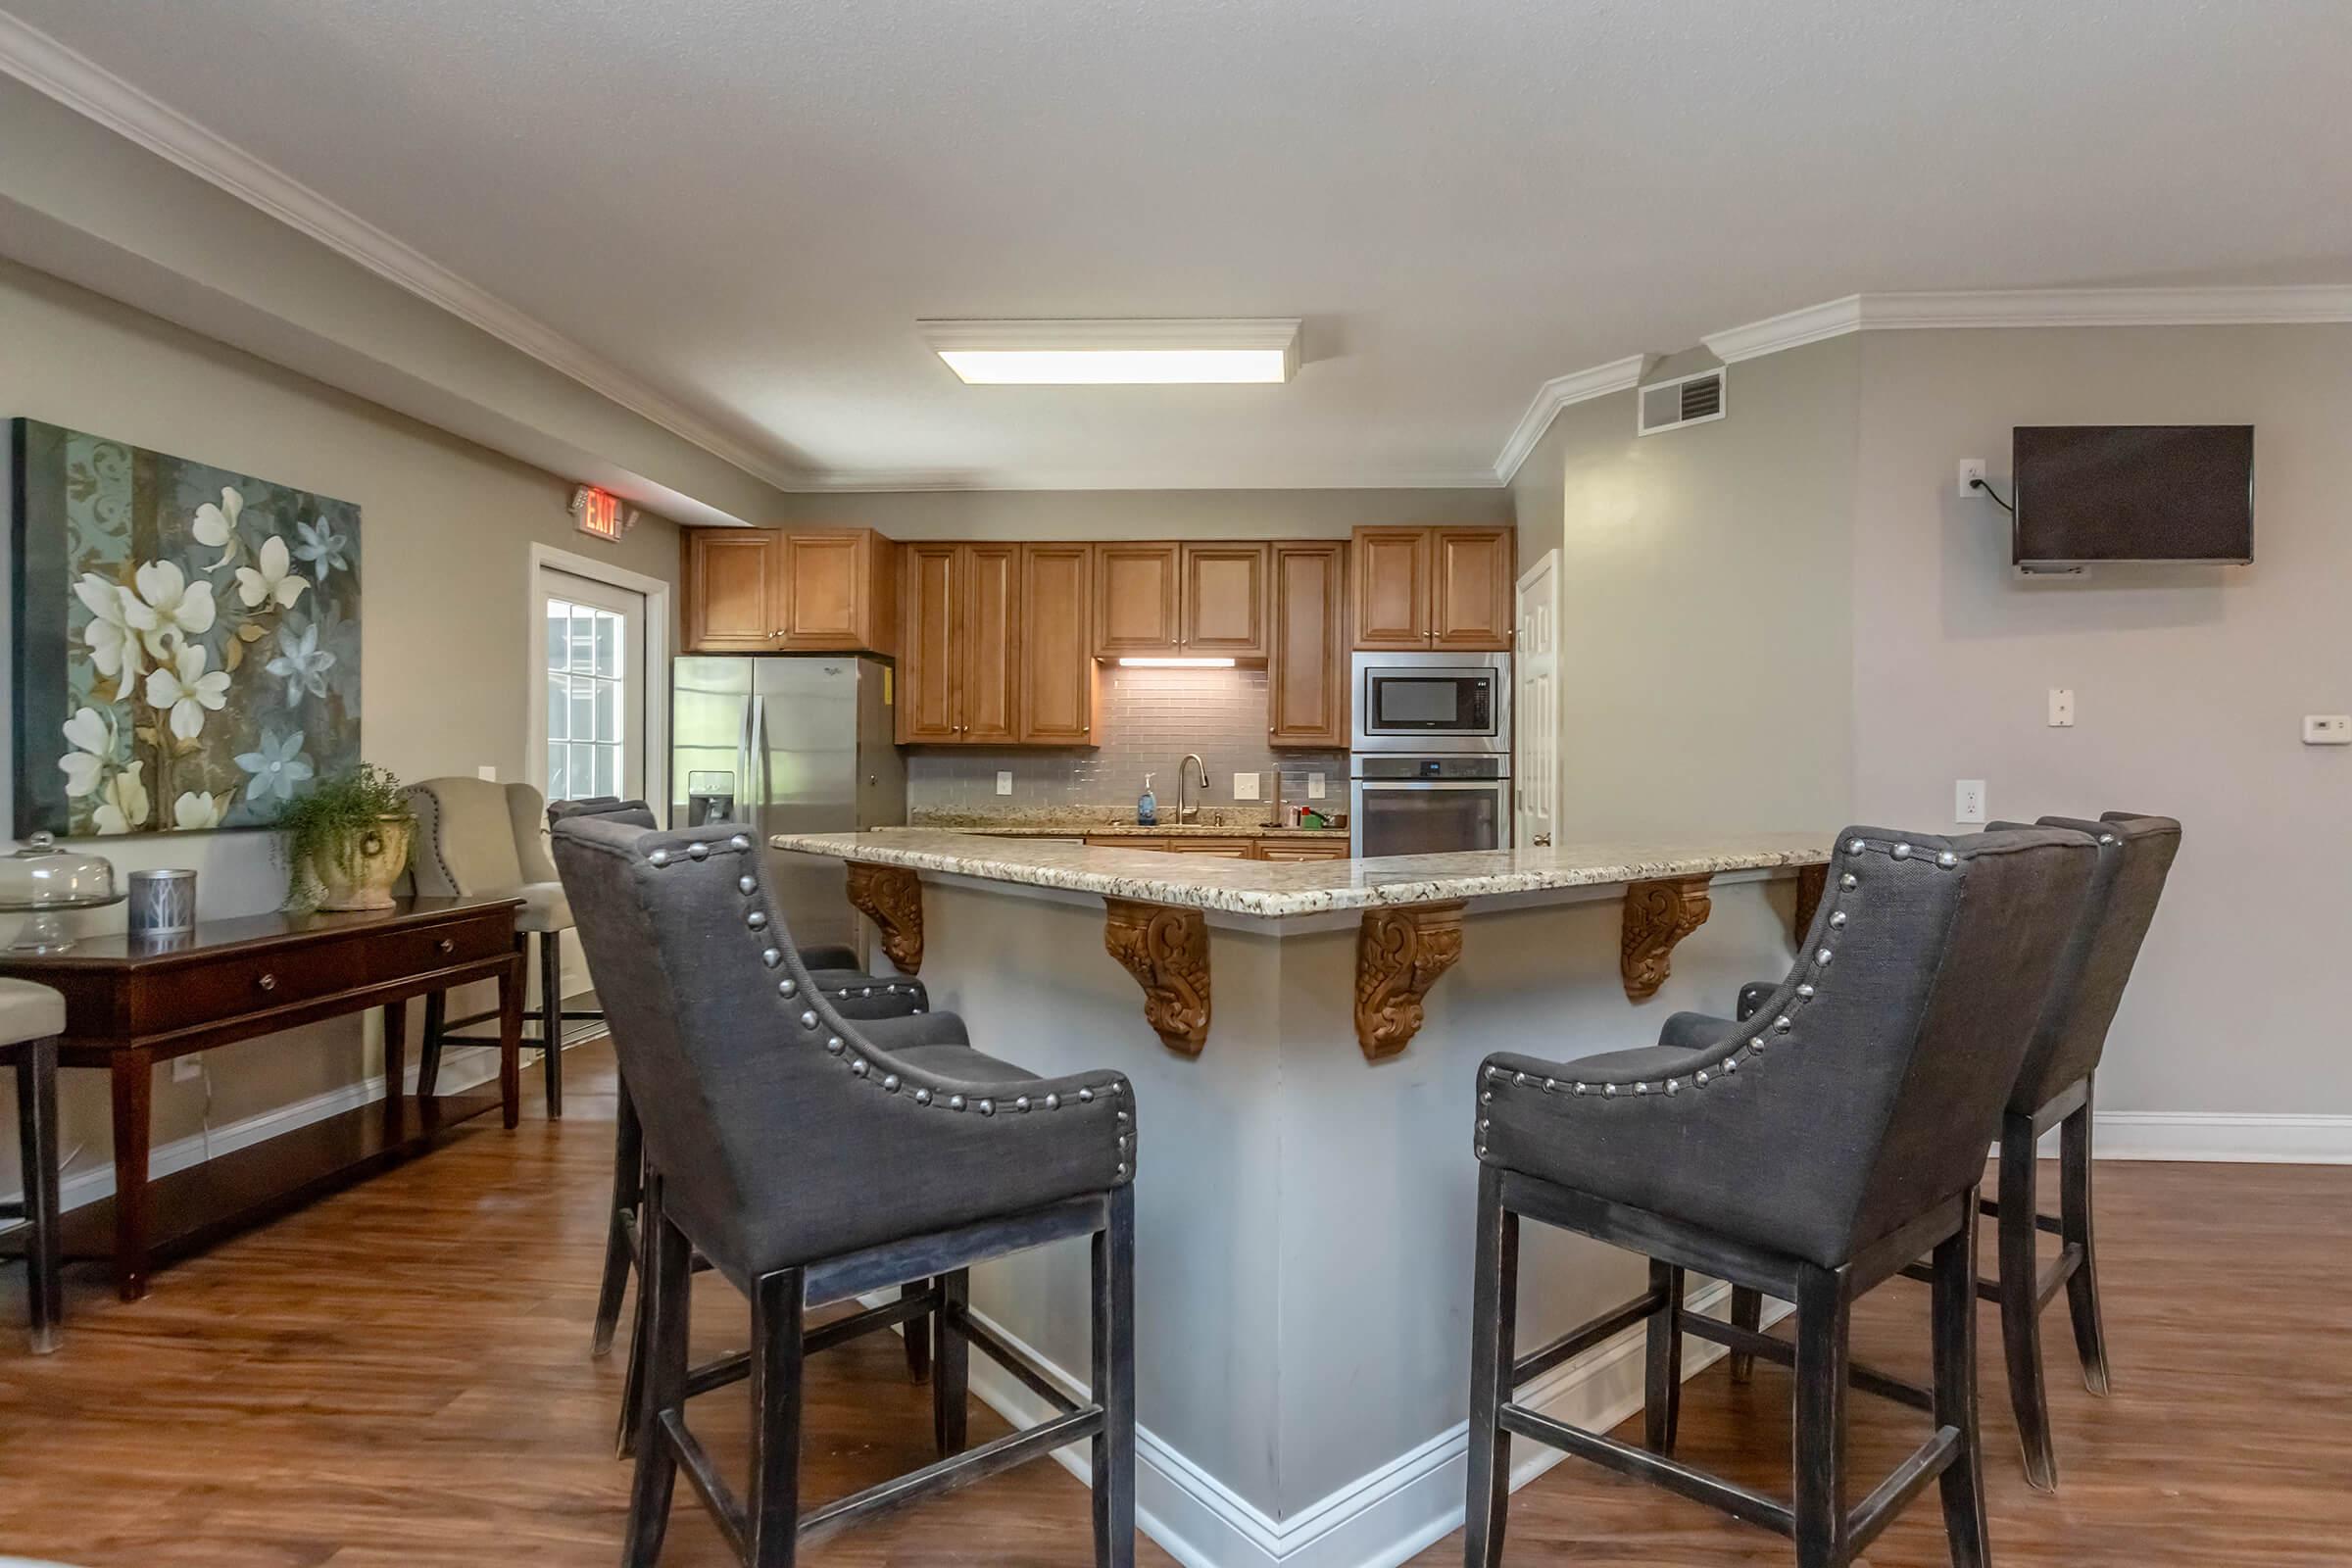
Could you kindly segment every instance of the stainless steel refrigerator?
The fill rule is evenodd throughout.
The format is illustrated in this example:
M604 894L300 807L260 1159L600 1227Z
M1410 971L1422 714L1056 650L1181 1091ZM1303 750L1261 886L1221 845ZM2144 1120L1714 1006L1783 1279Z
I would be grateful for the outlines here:
M761 840L776 832L848 832L906 822L906 769L893 741L893 670L878 660L844 656L679 657L673 661L671 823L683 828L723 820L750 823ZM862 925L847 903L841 863L767 852L767 878L797 943L842 943L865 951Z

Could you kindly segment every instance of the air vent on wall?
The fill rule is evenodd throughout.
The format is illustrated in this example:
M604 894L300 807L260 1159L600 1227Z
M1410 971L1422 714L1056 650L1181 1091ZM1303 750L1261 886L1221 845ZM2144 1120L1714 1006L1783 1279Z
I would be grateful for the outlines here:
M1725 404L1725 368L1719 368L1640 388L1638 396L1638 434L1646 435L1724 417L1727 412Z

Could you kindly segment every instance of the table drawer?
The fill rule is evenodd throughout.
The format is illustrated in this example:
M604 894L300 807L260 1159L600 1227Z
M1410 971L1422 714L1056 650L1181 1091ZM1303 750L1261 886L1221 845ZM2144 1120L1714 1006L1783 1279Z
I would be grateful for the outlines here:
M349 940L230 957L140 977L133 1033L145 1035L173 1033L336 993L363 983L363 954L359 943Z
M452 921L417 929L387 933L370 939L368 945L368 980L381 982L512 954L514 948L511 911L501 910L485 917Z

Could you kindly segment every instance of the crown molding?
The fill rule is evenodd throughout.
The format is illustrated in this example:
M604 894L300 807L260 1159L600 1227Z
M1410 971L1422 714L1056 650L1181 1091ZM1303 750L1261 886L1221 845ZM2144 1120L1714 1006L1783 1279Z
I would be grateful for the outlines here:
M494 297L383 231L14 16L0 10L0 71L172 164L206 180L341 255L700 448L783 490L805 485L807 476L747 444L573 341Z
M1510 485L1520 466L1544 436L1556 415L1568 406L1636 387L1658 356L1637 355L1557 377L1543 384L1495 461L1493 474L1481 483Z
M1710 352L1727 365L1852 332L1864 324L1865 297L1852 295L1703 336L1701 341Z

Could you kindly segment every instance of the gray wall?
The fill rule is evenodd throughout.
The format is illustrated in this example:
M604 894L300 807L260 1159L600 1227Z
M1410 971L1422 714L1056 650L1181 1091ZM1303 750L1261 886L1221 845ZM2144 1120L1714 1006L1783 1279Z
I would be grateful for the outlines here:
M1561 550L1561 834L1570 839L1708 826L1736 830L1837 827L1847 813L1851 749L1847 697L1854 655L1848 616L1858 340L1849 336L1731 368L1725 420L1639 438L1631 390L1563 409L1513 482L1523 570L1552 547Z
M2352 326L1888 331L1861 338L1854 625L1857 814L1890 823L1948 824L1955 778L1984 778L1996 816L2144 808L2183 819L2184 847L2100 1075L2102 1109L2178 1111L2352 1112L2352 1054L2342 1049L2340 966L2352 942L2351 750L2300 745L2300 715L2352 710L2352 621L2340 600L2352 568L2344 497L2352 493ZM2010 427L2021 423L2252 422L2258 425L2256 561L2246 567L2104 566L2083 583L2021 583L2009 571L2005 514L1954 494L1957 460L1983 456L2006 495ZM2076 727L2046 727L2046 689L2077 692Z

